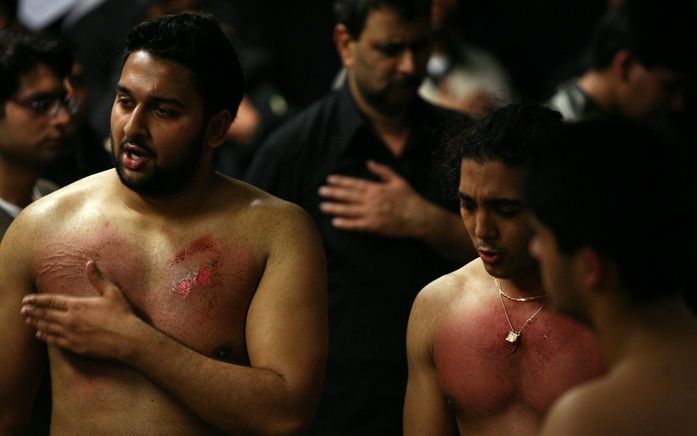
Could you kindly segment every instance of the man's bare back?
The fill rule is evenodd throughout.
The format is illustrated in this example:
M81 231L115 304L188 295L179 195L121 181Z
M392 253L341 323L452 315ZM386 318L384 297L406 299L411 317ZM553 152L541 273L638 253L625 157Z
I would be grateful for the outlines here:
M410 365L429 365L429 371L413 371L423 377L430 376L433 380L409 380L413 384L438 385L439 389L431 391L433 407L440 410L431 416L440 415L445 428L450 416L455 417L459 434L488 435L512 434L519 435L533 435L537 433L543 416L554 401L568 388L605 373L599 345L590 330L544 308L522 333L515 351L506 338L510 330L494 280L485 270L479 258L464 267L432 283L417 298L410 323L410 337L417 338L410 346L420 358L411 360ZM517 328L535 313L542 303L505 301L513 325Z
M694 368L697 357L697 320L678 315L679 320L662 325L663 332L636 332L631 345L606 377L573 390L561 398L550 414L550 419L545 422L543 435L587 435L610 436L659 435L688 435L697 434L697 417L694 412L697 401L697 377Z
M85 263L93 258L104 275L119 286L137 314L145 321L172 338L210 358L249 366L246 338L247 313L264 271L269 251L279 232L290 230L279 226L279 221L290 220L296 227L303 216L298 209L243 183L219 177L208 197L200 202L195 211L171 211L180 218L150 216L128 208L118 196L124 189L113 170L83 180L34 205L18 220L8 246L3 246L2 262L17 261L27 273L16 277L30 283L5 276L3 282L12 284L12 291L33 290L37 292L82 296L98 295L85 275ZM172 435L214 434L218 431L204 422L174 398L137 371L114 361L99 360L48 347L53 393L52 435L91 434L151 434ZM7 255L14 250L19 259ZM3 272L11 271L3 264Z

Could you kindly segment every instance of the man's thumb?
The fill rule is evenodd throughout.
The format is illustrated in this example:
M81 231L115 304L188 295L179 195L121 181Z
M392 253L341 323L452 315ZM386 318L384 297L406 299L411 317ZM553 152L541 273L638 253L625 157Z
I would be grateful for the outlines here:
M104 294L112 283L107 279L106 279L101 271L98 267L94 259L91 259L86 262L85 268L88 279L91 284L97 291L100 295L104 295Z

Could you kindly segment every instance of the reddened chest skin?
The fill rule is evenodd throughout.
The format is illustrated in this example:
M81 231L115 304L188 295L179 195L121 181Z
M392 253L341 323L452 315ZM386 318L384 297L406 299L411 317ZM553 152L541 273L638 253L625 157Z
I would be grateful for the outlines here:
M603 373L604 367L597 342L590 330L578 323L544 309L521 334L515 349L506 339L510 329L496 293L493 289L485 304L473 304L474 298L466 296L457 304L453 305L436 330L433 355L442 391L454 411L465 419L477 419L498 414L515 404L522 403L540 415L544 414L555 400L570 387ZM520 326L539 308L540 303L507 302L513 326Z
M85 263L90 259L95 259L98 266L106 276L120 287L138 315L160 330L203 354L215 356L220 347L229 348L228 359L239 360L246 355L244 333L245 317L261 272L244 240L221 240L210 234L192 235L175 241L162 237L128 238L123 229L109 220L103 220L95 232L71 232L56 234L44 242L36 260L36 291L72 295L96 295L85 274Z

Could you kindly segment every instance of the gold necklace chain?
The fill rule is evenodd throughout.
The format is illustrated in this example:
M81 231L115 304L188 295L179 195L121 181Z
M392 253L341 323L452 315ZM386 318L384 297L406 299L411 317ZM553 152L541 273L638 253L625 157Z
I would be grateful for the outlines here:
M506 294L502 289L500 284L500 280L498 278L494 278L495 283L498 291L500 295L512 301L521 302L530 302L549 297L545 294L537 295L538 296L524 297L513 297Z
M518 344L518 341L521 337L523 331L534 319L542 310L549 301L549 299L543 302L540 306L523 324L520 329L516 330L513 326L510 317L503 299L504 294L501 290L500 285L498 278L494 278L496 284L499 291L500 300L510 329L508 334L505 339L509 343L513 344L513 348L511 352L515 351Z

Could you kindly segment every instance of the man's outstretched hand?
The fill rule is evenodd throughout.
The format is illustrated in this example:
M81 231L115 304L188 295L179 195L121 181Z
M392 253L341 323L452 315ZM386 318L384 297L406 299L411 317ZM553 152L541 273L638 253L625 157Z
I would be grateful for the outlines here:
M97 266L94 260L89 260L84 267L89 281L99 295L91 297L78 297L54 294L29 294L23 298L20 313L26 318L26 323L36 329L36 337L49 345L54 345L76 353L98 358L123 360L128 353L129 345L128 333L133 331L142 322L135 314L119 287L104 276Z

